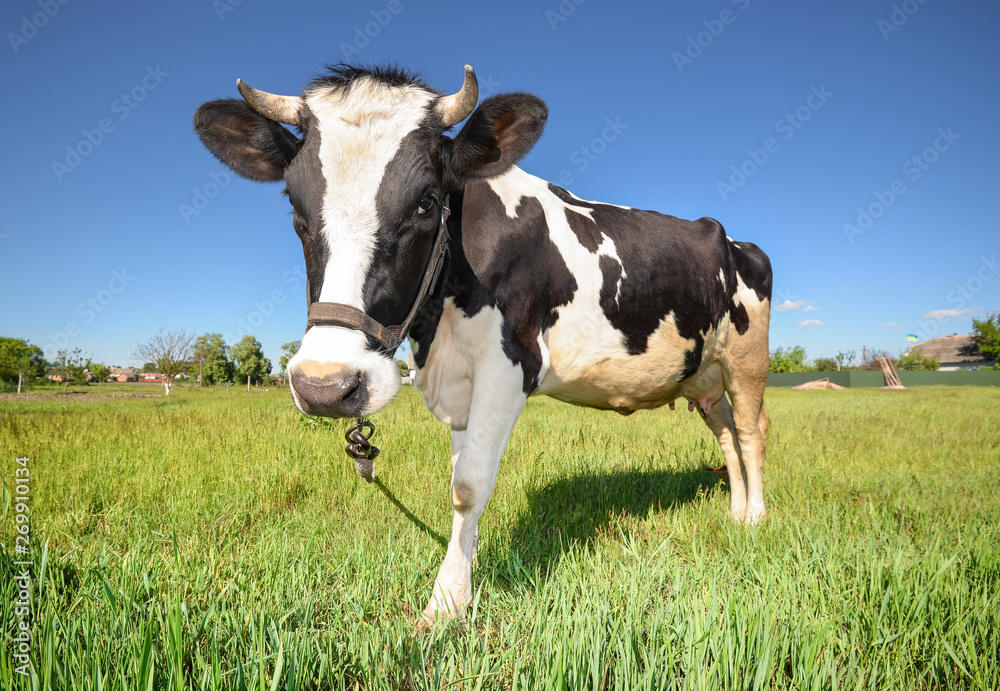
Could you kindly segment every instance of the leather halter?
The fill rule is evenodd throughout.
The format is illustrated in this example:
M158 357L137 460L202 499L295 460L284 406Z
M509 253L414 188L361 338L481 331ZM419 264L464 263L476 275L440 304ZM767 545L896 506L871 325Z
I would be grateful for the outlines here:
M314 302L309 305L306 331L315 326L337 326L361 331L375 339L379 343L381 351L391 355L404 340L415 316L426 301L441 272L448 247L449 236L447 230L447 220L450 213L447 196L442 211L438 231L426 266L421 284L411 310L401 325L385 326L358 308L341 303L321 302Z

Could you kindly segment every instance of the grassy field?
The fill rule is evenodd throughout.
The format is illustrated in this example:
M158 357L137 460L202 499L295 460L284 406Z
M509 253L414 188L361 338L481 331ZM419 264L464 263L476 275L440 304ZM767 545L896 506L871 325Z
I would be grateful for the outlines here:
M27 402L0 400L0 627L0 688L7 689L952 689L1000 689L1000 389L925 386L904 391L767 391L772 420L764 488L770 521L755 529L730 524L726 478L702 469L722 462L716 443L697 415L664 409L625 417L531 399L504 458L497 490L481 523L476 603L467 626L448 625L417 635L416 616L426 602L451 527L449 437L411 388L376 418L379 483L360 481L342 450L345 424L311 425L294 410L286 391L202 390L177 387L171 395L134 398L45 395ZM17 456L30 471L31 676L15 672L19 555L15 554Z

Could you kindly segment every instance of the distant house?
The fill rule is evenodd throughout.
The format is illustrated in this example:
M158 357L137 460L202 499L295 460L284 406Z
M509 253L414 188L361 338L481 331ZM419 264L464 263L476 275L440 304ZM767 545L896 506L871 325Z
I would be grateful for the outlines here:
M112 381L125 382L138 381L140 373L137 368L115 368L110 371L109 378Z
M951 334L943 337L934 338L919 344L910 349L907 354L917 352L926 357L940 362L939 371L974 370L981 366L992 366L995 361L988 360L980 354L970 335Z
M149 372L145 372L142 376L143 381L150 382L160 382L162 381L160 373Z

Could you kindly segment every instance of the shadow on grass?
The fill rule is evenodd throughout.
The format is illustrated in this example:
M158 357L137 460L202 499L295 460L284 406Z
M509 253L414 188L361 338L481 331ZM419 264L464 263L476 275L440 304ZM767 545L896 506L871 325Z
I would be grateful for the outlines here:
M443 548L447 549L447 541L444 536L438 533L422 520L410 511L380 479L376 478L373 483L393 505L416 527L436 542Z
M522 577L537 572L544 574L552 562L574 546L585 546L610 527L614 519L646 517L650 512L666 512L694 502L699 495L723 485L726 474L700 470L675 472L659 471L622 471L607 473L590 473L557 479L534 491L528 497L529 509L518 518L511 531L509 556L505 547L480 556L484 560L501 561L514 556L525 568ZM509 577L518 580L517 570L502 569L494 575L499 581Z

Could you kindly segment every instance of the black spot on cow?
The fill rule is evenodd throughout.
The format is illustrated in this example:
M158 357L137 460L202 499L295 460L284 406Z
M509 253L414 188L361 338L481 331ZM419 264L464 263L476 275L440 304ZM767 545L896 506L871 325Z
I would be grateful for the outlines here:
M603 239L602 235L593 222L581 213L567 208L566 213L568 224L582 246L592 253L596 253Z
M769 259L765 253L753 243L745 242L737 242L738 247L732 247L732 255L736 268L747 287L753 290L759 300L766 300L770 301L772 293L772 271Z
M730 309L730 318L732 323L740 335L744 334L748 331L750 323L749 320L749 316L744 305L742 304Z
M450 203L451 215L449 219L450 253L451 262L445 287L447 296L453 297L456 305L467 318L475 317L483 308L496 307L496 301L476 275L469 263L463 243L463 227L464 191L460 190L450 194Z
M322 172L320 157L321 137L316 117L306 108L300 125L303 135L300 152L291 162L285 172L285 192L293 208L293 226L302 243L307 275L307 304L318 301L323 285L325 271L330 255L329 247L324 236L322 208L326 192L326 179Z
M685 351L684 358L684 366L681 375L681 380L686 379L696 374L701 365L702 355L704 343L702 338L696 339L694 347L689 350Z
M416 317L409 333L417 345L414 357L416 365L421 368L425 365L442 313L445 299L450 297L467 318L474 316L487 307L494 307L496 302L474 273L465 255L462 232L463 207L464 193L460 190L450 194L448 201L451 212L448 222L449 248L442 273L427 302Z
M555 324L558 318L558 308L571 302L579 285L550 237L542 205L537 198L521 197L514 218L508 216L503 202L487 183L477 182L466 186L463 208L465 217L463 240L464 252L474 273L492 296L503 315L502 332L504 352L511 361L523 369L523 391L528 395L537 387L542 361L538 336Z
M621 265L609 257L601 257L599 265L602 272L601 307L610 323L623 334L623 345L631 355L646 353L649 339L667 317L673 318L680 337L693 340L693 347L686 352L683 379L692 375L700 368L705 334L729 315L738 332L742 334L750 327L746 307L733 305L738 273L761 299L770 297L770 266L765 254L749 242L736 247L728 240L721 224L710 218L689 221L651 211L625 208L581 200L551 183L549 190L567 205L589 209L591 219L568 208L567 215L574 233L584 247L595 253L604 234L614 242Z
M602 310L607 314L618 309L618 302L617 298L618 290L618 283L621 278L622 270L621 264L612 257L602 254L599 258L599 268L603 277L602 285L599 298Z
M375 242L376 251L365 279L362 293L365 313L386 326L402 324L413 307L432 255L435 251L434 242L439 228L445 197L441 184L440 160L438 153L439 134L434 128L434 116L403 138L395 156L387 165L375 196L375 205L378 221ZM422 204L430 203L430 209L420 214ZM349 256L342 261L352 261Z

